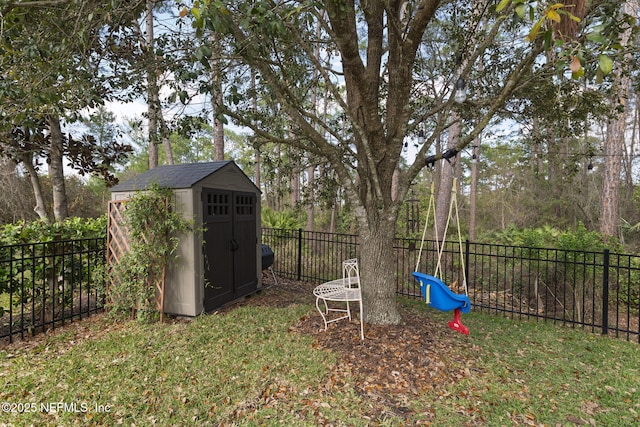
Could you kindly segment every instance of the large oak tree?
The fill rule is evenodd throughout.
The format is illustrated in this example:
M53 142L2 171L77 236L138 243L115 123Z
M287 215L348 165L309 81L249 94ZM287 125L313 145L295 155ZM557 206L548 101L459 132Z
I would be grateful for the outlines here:
M228 92L226 114L265 140L287 143L325 159L331 164L353 206L359 226L365 321L378 324L396 323L401 320L395 304L396 283L393 246L399 209L413 181L423 168L434 142L446 135L453 124L465 129L446 151L431 157L430 162L443 158L452 159L484 129L492 118L509 100L513 93L524 86L532 73L547 73L550 79L557 71L556 64L545 63L544 50L555 49L567 72L570 63L565 57L575 41L560 38L551 30L554 22L573 18L562 5L505 0L499 3L484 1L462 3L433 0L409 1L391 0L379 1L331 0L326 2L304 1L200 1L191 11L196 25L203 33L214 31L225 36L242 64L236 71L237 79ZM417 135L420 130L426 134L426 141L419 149L415 160L406 167L400 167L402 149L408 137ZM454 91L460 79L473 88L474 98L459 105L454 102ZM331 113L320 117L309 101L312 89L318 87ZM286 115L289 132L275 132L271 125ZM257 72L258 85L248 85L248 77ZM481 57L484 71L481 75L475 67ZM529 23L518 20L531 15L536 19ZM391 186L396 172L397 186Z

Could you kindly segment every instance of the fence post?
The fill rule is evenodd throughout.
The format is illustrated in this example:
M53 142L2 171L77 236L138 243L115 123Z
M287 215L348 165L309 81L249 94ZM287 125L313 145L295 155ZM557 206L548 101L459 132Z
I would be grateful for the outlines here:
M602 313L602 334L607 336L608 332L608 316L609 294L609 276L610 254L609 249L605 249L603 262L604 268L603 274Z
M302 228L298 228L298 239L297 266L297 280L299 281L301 280L302 272Z
M470 247L470 243L469 239L466 239L465 244L465 252L464 257L465 263L464 267L465 271L464 272L467 283L463 284L465 287L465 289L468 293L469 279L469 269Z

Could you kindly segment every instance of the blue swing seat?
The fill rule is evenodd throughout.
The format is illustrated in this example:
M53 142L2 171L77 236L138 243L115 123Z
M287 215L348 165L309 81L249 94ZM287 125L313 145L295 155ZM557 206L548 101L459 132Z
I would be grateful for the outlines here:
M463 313L469 313L471 308L471 303L468 296L454 293L440 279L430 275L418 272L412 272L413 276L420 282L422 296L425 301L427 300L427 292L429 292L429 305L441 311L449 311L458 309Z

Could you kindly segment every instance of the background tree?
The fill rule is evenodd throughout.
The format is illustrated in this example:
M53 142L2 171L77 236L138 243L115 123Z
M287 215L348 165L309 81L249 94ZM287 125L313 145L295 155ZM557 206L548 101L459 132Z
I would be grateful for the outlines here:
M607 124L607 134L604 147L605 163L601 203L600 232L610 239L617 235L619 216L619 195L621 171L625 138L626 122L628 111L627 107L630 90L630 71L629 67L632 63L631 47L635 45L635 40L632 39L638 11L638 0L626 0L621 7L608 10L609 14L603 16L607 27L615 26L621 30L620 38L612 42L624 50L625 61L618 62L614 71L614 79L610 96L612 107L616 113Z
M1 16L2 30L0 37L0 132L6 136L17 130L24 135L34 135L44 130L46 137L36 140L40 145L31 150L46 158L53 192L53 213L56 220L61 221L69 214L65 187L63 158L68 151L69 138L65 138L62 131L62 121L74 122L80 110L100 105L112 92L119 81L102 68L104 58L108 56L105 42L107 33L116 30L138 12L139 3L110 1L83 2L79 1L59 2L35 2L24 3L4 2ZM11 155L13 160L18 162L37 161L37 157L16 155L20 146L10 146L21 138L4 138L0 143L4 145L0 152ZM32 163L24 167L38 173L37 164ZM44 212L38 207L39 215L44 216Z

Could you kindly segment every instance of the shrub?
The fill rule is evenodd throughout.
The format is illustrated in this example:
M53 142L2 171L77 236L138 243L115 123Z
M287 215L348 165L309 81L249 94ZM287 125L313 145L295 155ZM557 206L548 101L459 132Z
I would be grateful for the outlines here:
M302 227L302 222L295 212L289 210L281 211L276 211L267 207L263 207L261 214L262 227L278 229L298 229Z
M81 239L84 238L98 238L106 236L107 222L106 214L97 218L86 218L72 217L68 218L62 222L50 224L42 220L38 220L30 222L21 221L17 223L0 226L0 246L28 243L34 243Z
M124 225L128 232L127 236L129 249L121 255L117 262L111 266L106 278L109 288L109 303L115 313L135 308L138 319L148 320L157 307L155 305L157 290L155 284L164 278L163 270L171 263L175 261L175 253L179 244L179 235L184 232L193 230L193 222L186 220L173 209L173 190L154 186L149 191L136 193L126 204L123 215Z
M106 215L96 219L70 218L60 223L49 224L44 221L22 222L3 225L0 229L0 295L5 295L0 306L0 316L6 310L9 298L14 306L30 306L32 311L36 306L46 311L52 308L56 312L61 313L60 307L68 306L79 294L79 289L89 289L94 282L94 267L103 263L103 258L99 257L90 261L82 254L90 250L102 251L95 246L103 244L92 240L81 240L93 238L104 238L106 234Z

